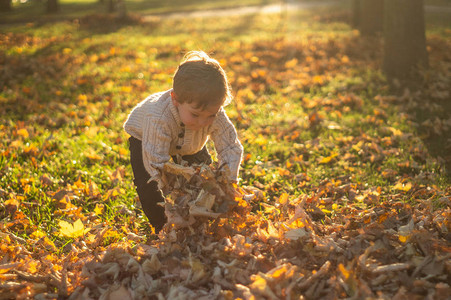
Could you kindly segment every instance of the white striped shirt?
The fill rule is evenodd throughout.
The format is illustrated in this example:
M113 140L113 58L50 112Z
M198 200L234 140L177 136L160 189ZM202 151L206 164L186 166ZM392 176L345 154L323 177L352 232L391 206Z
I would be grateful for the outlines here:
M142 141L143 149L143 163L152 180L156 180L162 189L162 183L160 179L160 171L165 163L169 161L171 156L178 155L188 155L195 154L203 148L210 137L213 141L218 156L219 164L227 164L231 172L231 180L237 180L240 165L243 153L243 148L238 138L236 130L223 108L220 109L212 124L199 130L191 130L185 127L182 123L177 109L172 102L170 93L172 89L165 92L156 93L151 95L141 102L132 110L124 124L125 131L132 136Z

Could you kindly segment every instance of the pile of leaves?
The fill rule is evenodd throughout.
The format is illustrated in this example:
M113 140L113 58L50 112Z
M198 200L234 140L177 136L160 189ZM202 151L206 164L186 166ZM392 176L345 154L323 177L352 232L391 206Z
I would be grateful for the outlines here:
M170 189L170 193L165 203L165 212L168 222L176 228L180 228L194 226L198 218L216 218L228 212L232 206L235 206L234 192L232 187L228 182L228 168L220 169L215 172L208 166L204 165L197 173L192 167L186 167L172 163L166 163L164 167L164 174L169 174L164 177L164 185Z
M83 267L82 276L87 277L68 299L215 299L221 297L227 299L298 299L302 297L309 299L333 299L346 297L400 299L419 296L444 300L450 293L451 255L449 247L451 216L449 208L435 211L425 202L414 207L402 202L385 203L363 210L358 208L359 200L351 198L358 187L351 184L338 185L325 181L311 197L304 195L295 199L281 197L275 205L264 204L263 192L254 187L237 188L228 182L223 174L206 166L195 168L165 165L174 188L166 200L165 207L169 221L156 241L125 248L113 246ZM349 204L332 218L325 217L325 210L341 200ZM254 209L261 204L268 213L268 219L261 218L262 211ZM430 193L419 189L416 193ZM329 194L334 198L323 197Z

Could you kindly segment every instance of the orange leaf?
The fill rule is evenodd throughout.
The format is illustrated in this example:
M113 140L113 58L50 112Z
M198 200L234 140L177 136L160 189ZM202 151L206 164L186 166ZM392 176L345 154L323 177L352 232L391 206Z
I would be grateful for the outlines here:
M287 203L288 201L289 195L286 193L284 193L279 197L278 202L283 205Z

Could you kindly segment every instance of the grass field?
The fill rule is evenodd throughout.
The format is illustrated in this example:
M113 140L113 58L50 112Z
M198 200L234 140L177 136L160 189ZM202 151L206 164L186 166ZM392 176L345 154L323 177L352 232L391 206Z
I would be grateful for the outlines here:
M280 204L305 196L317 204L318 224L344 226L350 216L365 225L367 213L382 205L397 203L412 208L415 222L422 220L439 243L449 243L450 167L451 139L450 92L451 29L438 24L429 23L427 36L430 67L417 91L391 92L380 69L382 57L382 41L379 37L363 38L347 24L349 12L343 9L322 8L271 15L258 15L209 19L141 21L138 17L119 22L114 16L98 14L99 4L91 1L79 2L80 10L68 3L62 14L78 18L48 23L43 22L11 23L0 27L0 110L2 117L0 124L0 278L9 282L20 281L20 289L4 284L5 297L20 293L68 296L81 283L81 264L112 245L125 244L131 246L153 242L152 230L140 211L129 165L127 137L121 126L133 106L151 93L171 88L171 77L184 53L194 49L203 49L219 60L229 76L236 100L226 108L237 129L245 150L240 186L258 188L264 195L262 201L251 206L255 221L273 220ZM69 260L75 264L65 288L55 283L42 287L19 272L37 275L50 270L63 274ZM172 12L172 7L155 7L157 1L148 1L149 7L138 6L142 12ZM12 13L11 21L20 19L29 12ZM423 220L419 213L424 208L431 216ZM427 279L446 283L446 276ZM131 8L143 3L128 1ZM441 247L438 256L447 255ZM403 218L398 225L404 225L408 220ZM344 294L351 296L353 292L345 289ZM20 272L11 271L10 264Z

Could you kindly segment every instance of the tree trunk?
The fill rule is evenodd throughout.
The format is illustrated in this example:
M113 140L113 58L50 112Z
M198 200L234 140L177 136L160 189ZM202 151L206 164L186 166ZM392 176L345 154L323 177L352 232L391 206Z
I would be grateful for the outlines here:
M355 28L359 28L360 24L360 0L353 0L352 3L352 26Z
M47 0L47 13L55 13L59 11L59 7L58 0Z
M115 1L113 0L108 0L108 6L107 11L111 13L115 11L116 10L115 7L116 9Z
M125 0L118 0L117 2L117 6L118 18L123 20L127 18L127 12L125 2Z
M352 21L355 28L359 29L362 35L373 35L379 32L383 32L383 14L384 0L353 0L353 19Z
M384 12L384 36L385 40L383 68L388 78L391 80L396 78L402 80L415 78L417 74L414 70L418 67L428 67L428 57L426 47L424 11L423 0L386 0Z
M360 30L363 35L373 35L379 32L383 32L383 14L384 0L361 0L360 10L361 8Z
M0 12L7 12L12 10L11 1L12 0L0 0Z

